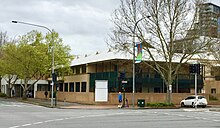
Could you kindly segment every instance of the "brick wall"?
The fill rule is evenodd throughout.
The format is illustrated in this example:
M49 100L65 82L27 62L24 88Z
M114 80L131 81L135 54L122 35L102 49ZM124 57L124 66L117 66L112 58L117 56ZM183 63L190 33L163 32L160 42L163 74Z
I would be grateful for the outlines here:
M95 96L93 92L86 93L74 92L58 92L57 95L57 97L59 101L63 101L65 100L68 102L73 102L87 104L112 104L110 105L118 104L117 93L109 93L108 96L108 102L95 102ZM135 104L137 104L137 100L140 99L144 99L145 101L145 103L154 102L165 102L166 100L166 93L135 93L134 97L135 99ZM172 103L177 104L179 104L181 100L190 95L194 95L193 94L187 93L173 93L172 96ZM44 92L45 91L37 91L36 94L36 98L43 99L45 99ZM133 94L131 93L126 93L126 98L128 99L128 103L131 105L132 104L132 100ZM220 104L220 102L219 101L208 101L210 105L211 104ZM201 94L203 95L209 100L209 96L211 95L205 94ZM216 95L217 98L220 99L220 95Z

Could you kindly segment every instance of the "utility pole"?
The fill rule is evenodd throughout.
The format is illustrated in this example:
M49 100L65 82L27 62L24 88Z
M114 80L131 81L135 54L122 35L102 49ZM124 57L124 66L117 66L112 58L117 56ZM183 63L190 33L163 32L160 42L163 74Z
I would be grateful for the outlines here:
M55 106L54 105L53 101L54 99L54 93L53 95L54 91L54 86L55 80L54 82L55 78L54 80L55 75L54 70L54 38L53 34L51 30L45 26L40 25L36 24L29 23L20 21L12 21L12 23L18 23L28 25L42 28L46 29L50 32L52 37L51 38L52 46L51 50L52 54L52 68L51 66L52 73L51 71L52 75L51 77L52 79L51 87L52 85L51 89L52 87L51 91L52 95L51 93L51 107Z

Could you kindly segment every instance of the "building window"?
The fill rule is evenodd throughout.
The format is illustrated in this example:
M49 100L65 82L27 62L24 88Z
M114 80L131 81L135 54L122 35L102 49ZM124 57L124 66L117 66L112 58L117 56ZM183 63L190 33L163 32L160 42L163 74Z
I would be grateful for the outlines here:
M68 92L68 83L66 83L64 84L65 90L65 92Z
M160 93L161 92L160 88L156 87L155 89L154 87L154 93Z
M114 71L117 72L118 70L118 66L116 65L114 65Z
M59 86L59 91L63 92L63 83L60 83Z
M211 91L212 94L216 94L216 89L214 88L212 88Z
M82 68L82 73L86 73L86 65L83 65Z
M81 92L86 92L86 82L82 82L81 88Z
M80 74L80 66L77 66L76 69L76 74Z
M75 67L71 67L73 74L76 74L76 68Z
M73 92L74 92L74 83L70 83L70 90L68 91Z
M80 82L76 82L76 92L80 92Z

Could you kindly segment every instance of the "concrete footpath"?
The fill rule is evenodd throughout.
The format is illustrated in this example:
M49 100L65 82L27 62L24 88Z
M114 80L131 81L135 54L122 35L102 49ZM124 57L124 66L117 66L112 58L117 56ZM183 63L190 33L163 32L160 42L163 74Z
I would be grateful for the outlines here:
M68 102L60 101L56 101L58 102L54 102L54 104L53 108L64 109L118 109L118 106L116 105L106 105L100 104L96 105L90 104L83 104ZM33 104L37 105L51 108L51 100L49 99L42 99L28 98L25 100L20 99L22 98L0 98L0 100L13 101L21 102L26 103ZM215 111L220 112L220 105L209 105L207 108L211 111ZM139 107L135 106L134 108L131 106L122 109L154 109L156 108L146 107ZM181 107L178 105L174 107L171 108L174 109L178 109ZM163 109L168 109L169 107L167 108L160 108Z
M69 102L57 101L55 102L54 100L54 103L53 108L66 109L117 109L117 105L96 105L82 104ZM52 108L51 105L51 99L42 99L28 98L25 100L20 99L22 98L0 98L0 100L10 101L14 101L26 103L33 104L46 107Z

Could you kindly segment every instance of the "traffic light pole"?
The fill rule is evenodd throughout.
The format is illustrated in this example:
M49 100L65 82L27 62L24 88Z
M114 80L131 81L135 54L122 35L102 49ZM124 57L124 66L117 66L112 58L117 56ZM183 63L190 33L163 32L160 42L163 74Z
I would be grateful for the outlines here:
M197 73L195 73L195 109L197 109Z
M194 64L191 64L189 68L190 73L194 74L195 78L195 101L194 104L196 110L197 108L197 99L198 101L197 92L197 75L201 74L200 73L200 64L198 63Z

